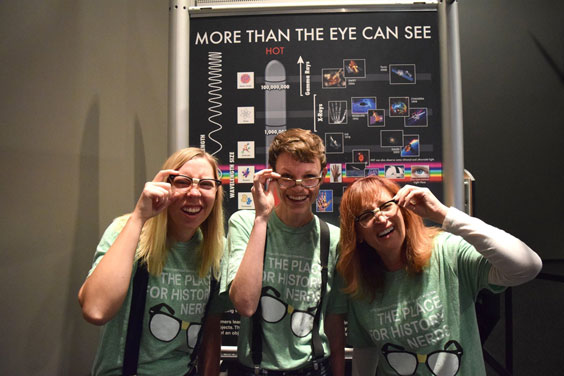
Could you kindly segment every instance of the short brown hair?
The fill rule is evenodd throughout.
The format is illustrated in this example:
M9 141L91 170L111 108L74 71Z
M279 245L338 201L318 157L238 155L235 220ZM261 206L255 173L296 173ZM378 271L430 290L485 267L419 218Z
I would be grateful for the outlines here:
M289 153L295 159L302 162L314 162L316 159L320 161L321 169L325 169L327 162L325 152L325 147L322 140L319 136L308 130L297 128L293 128L277 135L273 141L269 148L269 156L268 161L271 168L276 171L276 163L278 156L284 153Z

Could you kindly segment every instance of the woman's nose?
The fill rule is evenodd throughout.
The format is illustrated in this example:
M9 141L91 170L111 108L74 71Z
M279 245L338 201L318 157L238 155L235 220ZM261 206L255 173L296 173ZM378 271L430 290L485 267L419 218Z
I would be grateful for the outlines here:
M378 211L378 212L374 214L374 222L377 223L381 223L387 221L388 217L385 214L380 211Z
M200 196L201 194L200 190L197 184L193 183L190 187L189 186L186 192L186 195L191 196Z

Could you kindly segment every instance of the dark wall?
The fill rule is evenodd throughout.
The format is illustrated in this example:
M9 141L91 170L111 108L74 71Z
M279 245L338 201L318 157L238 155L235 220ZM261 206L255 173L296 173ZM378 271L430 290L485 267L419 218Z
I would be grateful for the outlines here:
M561 145L564 138L564 82L562 76L564 69L564 2L559 0L528 1L524 0L489 1L485 0L461 0L459 4L464 123L465 166L475 176L477 185L476 208L478 216L517 235L529 244L544 258L563 258L562 248L557 246L562 239L564 223L560 212L564 206L561 201L563 156ZM559 75L548 62L536 44L535 39L543 46L560 69Z
M562 218L563 160L561 144L564 137L564 79L564 2L560 0L531 1L527 0L460 0L459 7L464 123L464 147L465 167L476 177L476 215L488 222L518 236L540 254L544 261L543 271L564 275L564 263L550 260L564 258L562 246L564 223ZM561 318L564 283L538 279L525 285L513 289L514 375L545 375L561 373L561 342L564 337L564 322ZM502 364L505 359L505 320L501 319L484 346ZM498 374L489 369L488 374Z

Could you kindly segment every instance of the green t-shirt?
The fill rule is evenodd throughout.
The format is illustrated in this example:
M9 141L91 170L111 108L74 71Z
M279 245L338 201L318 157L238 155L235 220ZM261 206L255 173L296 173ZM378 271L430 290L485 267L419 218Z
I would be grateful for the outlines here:
M273 211L269 219L267 234L267 246L264 265L261 301L263 317L261 321L263 336L263 353L261 366L266 369L279 370L287 370L301 367L312 360L312 341L311 330L321 291L320 231L318 217L304 226L296 228L286 226ZM227 294L231 283L236 274L244 254L254 222L255 212L242 210L233 214L229 221L226 260L222 274L220 292ZM324 332L323 320L328 313L340 314L347 312L346 300L342 293L336 291L332 288L334 279L339 235L339 229L328 223L330 230L330 250L328 260L328 280L326 294L323 299L320 324L320 334L326 356L330 353L327 337ZM250 319L242 316L238 341L238 358L240 362L249 367L253 366L250 343Z
M149 275L142 334L139 354L138 375L183 375L187 372L190 355L203 319L205 306L210 292L210 274L201 279L198 274L198 262L197 249L202 240L201 232L197 231L190 241L176 244L169 250L166 263L160 276ZM133 278L136 267L135 262L127 295L121 308L114 318L102 327L101 338L92 371L93 375L121 375L130 307ZM96 250L90 275L113 243L125 224L125 219L114 220L106 230ZM226 299L215 296L210 305L209 312L218 313L228 309L228 303Z
M459 368L457 375L486 375L474 305L477 294L483 287L500 293L504 288L488 284L488 275L491 264L462 238L445 232L437 236L429 265L418 275L410 276L403 270L385 273L385 293L378 294L373 302L351 298L348 316L348 343L354 347L376 347L378 351L378 375L432 375L424 361L435 369L436 375L452 375Z

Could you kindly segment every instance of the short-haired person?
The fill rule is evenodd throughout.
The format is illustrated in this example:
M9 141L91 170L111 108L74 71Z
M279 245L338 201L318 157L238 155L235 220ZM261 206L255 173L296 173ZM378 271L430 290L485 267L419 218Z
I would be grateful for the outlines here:
M538 255L517 238L456 209L446 207L426 188L407 185L401 188L393 181L375 176L356 180L345 192L340 205L341 253L338 268L345 281L345 291L351 295L348 317L349 329L348 335L349 343L354 347L353 374L374 376L377 366L379 375L486 375L474 306L479 290L486 288L494 292L501 292L505 286L514 286L533 279L543 265ZM424 226L422 217L442 225L442 229Z
M235 370L236 375L266 374L271 375L344 375L344 314L347 310L345 297L333 288L339 233L338 227L329 225L327 276L325 284L322 275L323 238L320 220L311 210L318 195L320 185L326 173L325 148L320 137L309 131L301 129L289 129L275 137L269 149L269 168L255 174L252 190L255 211L244 210L234 213L229 220L228 245L220 292L228 292L234 306L242 316L238 341L238 363ZM275 193L279 195L279 204L275 206ZM321 347L321 352L314 349Z
M221 337L219 327L221 312L228 308L229 302L212 293L212 275L218 277L224 242L224 231L222 201L223 193L216 159L198 148L184 148L171 155L151 182L147 182L132 213L115 219L105 232L95 252L93 265L86 280L79 291L79 300L85 320L96 325L104 325L96 358L92 371L93 375L119 375L133 373L140 375L185 375L190 369L194 373L196 359L191 357L195 347L199 348L198 375L218 375ZM148 282L139 288L141 298L147 300L131 313L138 314L142 323L141 336L133 356L128 356L128 365L124 366L125 347L136 348L126 344L128 328L135 324L129 322L135 277L148 274ZM200 330L201 343L197 345Z

